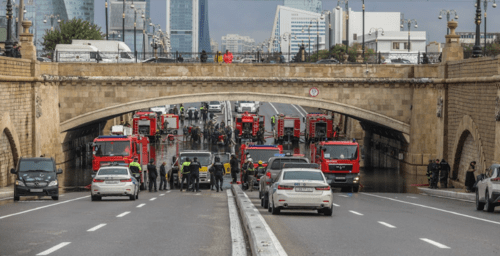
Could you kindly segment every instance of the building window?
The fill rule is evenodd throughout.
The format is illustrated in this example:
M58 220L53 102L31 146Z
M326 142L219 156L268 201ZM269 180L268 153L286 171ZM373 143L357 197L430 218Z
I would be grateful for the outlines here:
M353 34L353 40L357 40L356 41L358 40L357 35L358 34Z
M404 45L404 49L407 50L410 48L408 47L410 46L411 49L411 42L410 45L409 44L408 46L408 42L405 42Z
M393 48L392 46L393 50L399 50L400 48L400 43L398 42L393 42Z

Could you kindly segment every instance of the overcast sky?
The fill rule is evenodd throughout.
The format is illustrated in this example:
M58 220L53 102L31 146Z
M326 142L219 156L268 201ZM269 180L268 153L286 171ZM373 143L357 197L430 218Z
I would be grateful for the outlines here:
M279 0L209 0L209 26L211 38L220 42L223 35L230 34L238 34L253 37L256 42L261 42L270 37L277 5L284 4ZM416 19L419 25L417 31L427 31L428 37L428 42L432 41L445 42L446 27L445 16L443 20L438 19L439 12L443 9L454 9L459 13L457 32L475 31L474 18L475 13L474 0L365 0L366 12L399 12L404 13L406 19ZM160 24L164 31L165 19L166 0L151 0L151 17L154 23ZM488 9L488 32L498 32L498 24L500 24L500 8L493 9L490 2ZM102 27L102 31L105 32L104 0L95 0L95 22ZM323 0L323 9L330 10L336 7L338 0ZM354 11L361 11L361 0L349 0L349 6ZM480 28L483 30L483 23Z

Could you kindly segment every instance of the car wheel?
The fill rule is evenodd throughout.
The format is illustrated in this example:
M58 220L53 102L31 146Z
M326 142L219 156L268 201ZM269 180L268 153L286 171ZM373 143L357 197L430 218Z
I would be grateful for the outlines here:
M129 196L130 200L134 201L136 197L134 196L136 195L131 195Z
M488 212L493 212L495 207L495 205L490 202L489 194L487 190L485 193L486 193L485 201L486 201L485 203L487 213Z
M139 199L139 191L138 189L135 197L137 199Z
M322 211L325 216L332 216L333 212L333 206L330 208L326 208L322 210L324 211Z
M269 210L267 211L271 213L272 211L271 204L269 202L269 200L267 200L267 207L265 207ZM265 203L266 205L266 200Z
M264 200L265 199L261 198L261 207L264 207Z
M280 209L275 207L274 202L273 200L272 202L272 209L271 213L274 215L276 215L280 214Z
M263 198L263 207L265 208L269 208L269 202L268 195L264 195Z
M479 199L479 193L477 189L476 191L476 210L480 211L484 210L485 204L485 203L480 202Z
M141 183L140 186L140 190L144 190L145 188L144 183Z
M19 201L20 199L20 197L18 196L14 196L13 200L15 201Z
M52 196L52 199L57 201L58 199L59 201L59 196Z

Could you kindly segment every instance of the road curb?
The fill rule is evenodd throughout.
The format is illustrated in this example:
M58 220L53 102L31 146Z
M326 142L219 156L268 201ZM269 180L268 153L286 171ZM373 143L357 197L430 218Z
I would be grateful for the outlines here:
M267 256L286 255L283 249L272 232L269 232L267 224L258 210L238 185L232 185L232 190L235 197L239 213L249 240L249 244L253 256Z
M432 196L442 197L447 198L459 200L475 201L475 194L473 193L465 193L453 191L451 191L443 189L436 189L424 188L418 187L418 190L422 193Z

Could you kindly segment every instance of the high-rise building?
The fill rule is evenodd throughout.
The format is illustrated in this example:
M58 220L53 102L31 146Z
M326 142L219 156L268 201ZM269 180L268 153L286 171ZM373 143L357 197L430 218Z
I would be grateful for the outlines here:
M134 8L132 8L132 0L125 0L125 9L122 0L112 0L109 5L110 12L109 27L109 40L123 41L123 14L125 10L125 42L132 51L136 50L138 52L149 51L149 38L146 34L146 41L143 38L144 19L148 19L149 11L148 7L150 4L150 0L133 0ZM134 44L134 21L136 24L136 40ZM148 32L149 24L146 24L146 33ZM145 14L143 19L141 14ZM143 46L144 41L145 45Z
M208 18L208 0L167 0L166 11L166 33L170 36L172 52L181 52L186 53L206 51L211 51Z
M218 52L219 50L219 43L216 41L212 39L210 39L211 48L211 52L214 53Z
M313 12L320 13L322 12L322 1L320 0L284 0L284 6L287 7Z
M255 46L255 41L254 39L247 36L241 36L237 34L226 34L228 35L222 37L221 51L224 52L228 50L233 53L247 53L252 52L252 51Z

